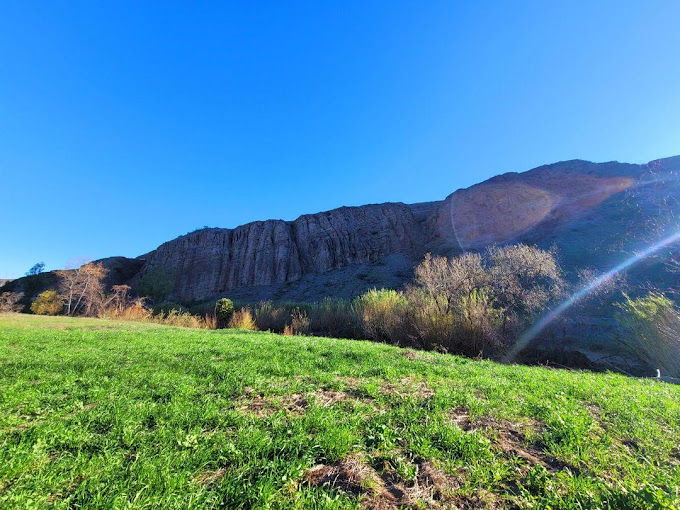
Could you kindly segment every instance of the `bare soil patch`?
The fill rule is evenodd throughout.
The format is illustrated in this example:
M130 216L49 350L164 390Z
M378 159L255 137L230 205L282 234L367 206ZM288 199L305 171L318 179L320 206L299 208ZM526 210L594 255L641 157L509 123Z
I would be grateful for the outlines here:
M382 474L372 467L362 455L351 455L335 463L328 465L322 464L309 469L305 475L305 481L309 484L347 493L359 497L361 505L366 508L375 509L408 508L450 508L453 501L453 492L461 486L456 478L437 468L428 461L418 461L416 480L402 480L393 468L386 464L382 470Z
M432 397L434 395L434 391L429 387L425 381L415 379L413 376L401 379L398 383L392 383L386 382L382 384L381 392L386 395L396 395L402 398L417 398L424 399Z
M226 469L220 467L220 469L209 471L204 472L198 475L194 478L194 482L204 486L212 484L221 478L226 474Z
M316 404L322 407L329 407L337 403L353 398L346 392L319 389L310 394L295 393L281 396L271 396L265 397L261 395L257 395L253 396L253 391L246 387L246 396L247 400L238 408L239 411L254 414L258 417L267 417L282 409L296 416L302 416L310 406L310 398L313 398Z
M535 420L523 424L513 423L507 420L498 420L487 417L472 421L467 409L460 407L449 412L449 419L461 429L469 432L478 431L483 431L492 438L495 448L501 450L505 456L522 458L530 466L540 465L552 473L565 468L577 471L574 467L546 453L541 443L529 444L526 439L526 431L532 431L536 432L542 430L543 424Z

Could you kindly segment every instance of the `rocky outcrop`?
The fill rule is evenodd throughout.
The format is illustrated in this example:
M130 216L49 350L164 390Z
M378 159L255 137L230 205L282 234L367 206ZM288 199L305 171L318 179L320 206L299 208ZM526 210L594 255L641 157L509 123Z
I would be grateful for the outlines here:
M152 266L161 265L174 271L176 276L175 294L183 299L201 299L219 294L236 288L252 286L266 286L294 281L309 273L322 273L349 265L375 262L391 254L400 253L411 254L424 246L423 232L410 208L404 204L381 204L358 207L345 207L327 212L302 216L291 222L273 220L253 222L234 229L202 229L166 243L146 256L142 274Z

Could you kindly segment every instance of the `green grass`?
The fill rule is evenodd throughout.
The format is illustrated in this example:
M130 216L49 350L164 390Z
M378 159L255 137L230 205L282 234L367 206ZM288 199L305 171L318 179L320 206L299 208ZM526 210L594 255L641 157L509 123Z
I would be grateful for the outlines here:
M465 505L578 508L674 507L680 503L680 387L615 375L496 364L440 354L411 351L375 343L227 330L211 331L91 319L49 318L21 315L0 315L0 507L196 507L349 508L364 504ZM344 479L349 460L366 468L356 474L358 484ZM342 476L322 478L323 469ZM425 477L427 466L441 476Z

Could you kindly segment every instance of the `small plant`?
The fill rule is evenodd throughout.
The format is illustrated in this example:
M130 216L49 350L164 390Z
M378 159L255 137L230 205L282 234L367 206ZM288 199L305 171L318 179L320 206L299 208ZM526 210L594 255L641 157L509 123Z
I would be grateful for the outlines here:
M57 315L63 311L64 307L64 300L55 290L47 290L38 295L38 296L32 303L30 308L33 313L39 315Z
M291 323L290 325L292 334L299 335L305 335L309 334L310 330L310 321L306 311L299 308L295 308L291 315Z
M217 326L221 328L226 327L229 323L233 315L235 310L233 302L227 298L221 298L216 302L215 309L215 314L217 321Z
M234 313L229 324L230 328L251 330L252 331L256 331L257 327L250 308L243 308L234 312Z

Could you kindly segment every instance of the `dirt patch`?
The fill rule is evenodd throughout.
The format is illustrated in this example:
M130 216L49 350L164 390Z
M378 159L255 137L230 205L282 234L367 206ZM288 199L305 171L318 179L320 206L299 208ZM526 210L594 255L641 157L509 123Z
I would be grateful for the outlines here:
M327 390L319 389L314 392L314 397L318 405L322 407L329 407L335 404L349 399L350 397L346 392Z
M456 478L435 467L428 461L417 461L417 474L415 480L401 480L395 470L386 463L381 474L368 464L365 458L359 455L351 455L331 465L318 465L308 470L305 475L305 481L311 485L324 487L332 490L344 492L359 497L362 507L373 509L385 509L409 507L424 508L450 507L453 500L451 495L460 485Z
M463 407L459 407L452 410L447 414L451 422L463 430L470 431L473 427L470 417L469 411Z
M200 474L194 478L194 482L204 486L212 484L221 478L226 474L226 469L220 467L220 469L209 471L204 472Z
M507 420L499 420L489 417L484 417L476 420L472 420L467 409L460 407L449 412L449 417L452 423L467 432L482 431L492 439L495 448L501 451L506 457L516 457L524 460L530 466L540 465L553 473L567 467L577 473L577 469L546 453L541 443L529 444L526 439L526 432L540 432L543 428L543 424L536 420L520 424L511 422Z
M309 404L306 396L302 394L296 393L282 396L273 396L265 398L260 395L252 397L245 403L236 409L242 412L252 414L260 418L271 416L279 410L283 409L292 414L298 416L304 414ZM246 396L253 394L246 389Z
M457 495L453 501L453 508L469 510L467 509L480 509L493 510L508 507L504 505L498 496L487 490L483 489L476 489L473 495Z
M239 411L248 413L253 414L259 418L266 417L270 416L276 412L277 408L272 404L266 400L258 396L246 404L238 408Z
M321 407L330 407L340 402L351 400L357 400L355 396L343 391L337 391L322 389L318 389L312 393L308 394L296 393L279 396L273 396L254 395L252 388L245 388L245 397L242 404L237 409L242 412L254 414L258 417L267 417L282 409L296 416L302 416L310 406L310 398L313 398L316 404Z
M430 398L434 395L434 391L429 387L425 381L419 380L412 377L402 378L398 383L394 383L384 382L381 388L381 392L385 395L396 395L401 398L414 398L423 399Z
M307 397L303 394L295 393L296 394L285 395L277 399L283 409L292 414L299 416L304 414L309 405Z

